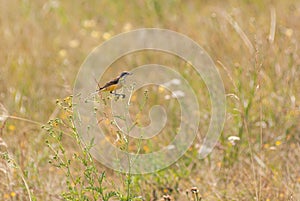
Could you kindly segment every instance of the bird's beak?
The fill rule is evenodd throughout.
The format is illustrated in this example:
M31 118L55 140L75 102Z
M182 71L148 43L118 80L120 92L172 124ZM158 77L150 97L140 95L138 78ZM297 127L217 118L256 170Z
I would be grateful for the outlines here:
M129 72L128 71L129 75L133 75L133 73Z

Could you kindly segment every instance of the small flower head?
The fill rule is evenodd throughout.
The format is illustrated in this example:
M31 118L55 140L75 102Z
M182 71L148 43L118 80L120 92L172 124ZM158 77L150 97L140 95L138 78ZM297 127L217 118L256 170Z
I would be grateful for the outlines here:
M102 36L104 40L108 40L112 37L110 33L106 32L102 35Z
M96 26L96 21L93 19L89 19L91 20L85 20L82 22L82 26L85 28L92 28Z
M79 46L79 41L75 39L74 39L70 41L69 40L69 45L71 48L75 48Z
M229 137L228 138L229 141L233 146L237 143L235 142L240 140L241 139L237 136L231 136Z
M192 187L191 190L192 194L198 194L199 192L198 188L196 187Z
M132 30L132 26L131 23L127 22L129 23L125 23L123 27L123 31L127 32L131 30Z
M61 49L59 52L59 56L62 58L65 58L67 55L67 51L65 49Z
M171 201L171 196L169 195L163 195L163 197L164 201Z
M95 31L95 30L91 32L91 37L92 37L96 39L100 38L100 34L101 35L99 31Z

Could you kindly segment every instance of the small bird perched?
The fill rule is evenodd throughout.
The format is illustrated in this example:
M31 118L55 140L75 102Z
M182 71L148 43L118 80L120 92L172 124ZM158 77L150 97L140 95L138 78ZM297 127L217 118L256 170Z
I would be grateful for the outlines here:
M126 72L123 72L116 78L112 80L107 83L102 87L101 88L98 84L99 88L97 91L108 91L112 94L119 96L125 97L125 94L118 94L117 95L116 90L122 88L126 77L129 75L132 75L132 73L128 72L124 71Z

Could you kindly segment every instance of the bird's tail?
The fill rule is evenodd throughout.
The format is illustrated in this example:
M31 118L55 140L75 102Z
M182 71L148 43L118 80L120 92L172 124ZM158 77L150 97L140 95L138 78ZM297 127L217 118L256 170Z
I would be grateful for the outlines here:
M105 87L101 87L97 89L96 92L102 91L104 88Z

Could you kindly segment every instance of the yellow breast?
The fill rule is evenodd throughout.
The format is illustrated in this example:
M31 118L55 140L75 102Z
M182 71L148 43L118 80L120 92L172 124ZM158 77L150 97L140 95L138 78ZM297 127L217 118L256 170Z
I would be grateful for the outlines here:
M102 90L105 91L111 91L109 92L114 91L122 87L122 85L120 84L116 84L109 86Z

